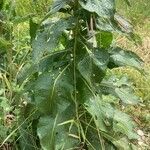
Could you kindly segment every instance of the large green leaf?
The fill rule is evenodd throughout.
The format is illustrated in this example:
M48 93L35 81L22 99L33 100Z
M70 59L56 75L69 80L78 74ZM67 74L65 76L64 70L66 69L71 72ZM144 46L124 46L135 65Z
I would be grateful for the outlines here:
M87 84L85 80L82 76L81 78L82 75L80 75L77 79L77 88L76 86L77 90L77 93L76 91L77 95L77 99L79 104L82 104L89 100L93 95L94 88L89 86L88 83Z
M90 125L88 128L86 135L86 137L88 140L88 145L87 143L88 150L102 150L102 146L103 146L101 142L102 142L98 134L98 130L92 126Z
M104 109L105 106L103 106L101 100L99 96L94 96L96 97L91 98L86 102L85 103L86 108L89 113L90 113L94 120L97 127L101 130L107 132L107 128L105 123L104 120L106 114L105 115ZM109 115L113 115L113 110L111 109L106 108L108 109L106 110L105 111L109 110L107 113Z
M116 110L114 114L113 130L116 132L120 132L128 136L129 139L137 139L138 137L138 136L134 131L135 124L134 123L128 115L122 112Z
M118 149L125 150L132 150L132 149L129 143L129 139L128 141L127 138L123 137L124 138L120 138L119 140L112 141L112 142Z
M21 83L26 80L30 80L30 78L32 78L35 73L40 72L48 72L49 70L56 69L60 69L65 66L67 65L70 60L70 57L68 57L68 51L66 50L62 51L58 51L54 53L52 53L52 54L45 57L36 63L33 62L25 64L25 66L23 66L22 70L18 73L17 78L19 83ZM62 59L65 57L67 57L66 59Z
M118 132L128 136L129 139L137 139L138 137L136 133L135 133L133 129L134 129L135 125L134 123L128 115L122 112L121 112L113 107L108 103L104 102L103 99L98 96L96 96L94 97L89 99L85 104L87 111L90 113L94 120L97 128L99 128L99 130L101 130L109 134L112 132L113 133L118 133Z
M52 113L57 112L58 109L56 103L60 101L59 100L66 102L73 102L72 99L72 94L74 89L73 84L73 76L72 69L67 66L54 70L53 70L50 72L45 72L38 76L38 78L28 86L28 90L31 90L31 88L34 92L34 97L33 101L38 110L39 111L43 114L48 114Z
M130 66L139 70L142 70L143 69L142 64L143 66L143 62L140 57L135 54L134 52L125 50L121 48L118 47L110 49L110 64L109 62L110 67L125 66Z
M109 19L108 18L104 18L100 17L96 19L96 25L97 29L110 32L115 32L125 34L131 34L133 32L133 28L131 24L124 18L118 14L114 14L114 17Z
M107 51L103 49L97 49L99 48L95 49L94 48L93 52L89 52L89 54L82 60L78 63L78 69L83 77L85 78L87 82L91 84L93 81L96 82L100 82L103 78L105 74L105 70L106 70L109 59L109 56Z
M65 4L70 0L55 0L53 4L50 12L51 12L51 14L55 13L65 6Z
M117 88L116 87L115 92L122 101L123 102L127 104L131 104L132 105L133 104L137 104L139 101L139 97L133 94L134 92L134 90L130 87L125 87L123 88Z
M38 65L39 67L39 72L48 72L49 70L56 69L61 69L65 66L70 62L70 57L68 56L71 56L67 54L69 54L69 51L65 50L63 51L57 51L49 55L48 55L39 61Z
M113 16L115 12L115 1L113 0L85 0L87 1L83 0L80 0L79 2L82 7L90 12L94 12L98 14L100 17L104 17L108 18L109 16L109 18Z
M101 91L106 94L111 94L119 98L123 103L128 104L137 104L139 101L139 97L134 94L134 89L133 91L132 85L127 79L126 77L123 77L119 79L117 77L113 76L109 77L111 78L105 79L101 82Z
M59 110L55 118L50 116L41 117L39 121L37 132L40 139L40 142L43 150L51 150L56 149L54 150L66 149L76 148L79 143L77 131L77 129L73 122L75 121L73 120L74 114L74 110L75 110L72 106L67 104L62 101L62 104L57 107L59 107L58 111Z
M96 24L97 29L104 31L113 32L121 32L121 27L120 29L117 23L114 19L110 19L104 18L99 17L98 19L97 17Z
M52 93L54 97L55 93L55 90L53 90L54 82L57 77L59 73L56 71L57 72L49 73L44 73L39 76L38 79L34 82L32 86L31 87L33 91L34 89L34 98L35 104L38 109L41 113L48 114L50 114L51 113L54 108L55 110L55 105L53 105L53 100L54 102L52 95L51 97Z
M79 146L80 142L79 134L78 129L77 123L74 119L76 115L75 112L75 106L71 104L60 101L60 103L58 107L59 112L58 119L58 124L56 132L57 132L56 139L56 150L63 149L68 149L77 148Z
M43 55L46 52L50 52L55 51L56 47L57 49L59 45L59 41L61 34L62 36L63 31L71 27L71 26L73 22L73 20L71 19L67 20L63 19L61 19L59 20L54 23L49 27L45 28L46 29L42 32L39 32L36 37L32 44L33 50L33 59L35 62L39 61L39 60Z
M113 34L110 32L103 31L99 32L97 35L96 33L96 38L98 46L102 48L109 48L112 43L113 39Z
M55 131L57 118L52 118L48 116L44 117L41 117L38 124L37 133L39 137L41 145L43 150L54 150L55 148L55 137L56 131Z
M18 72L17 79L20 84L22 83L30 77L34 75L33 74L37 73L39 71L39 67L38 64L27 63L27 65L26 63L24 67L23 65L23 67L19 73Z

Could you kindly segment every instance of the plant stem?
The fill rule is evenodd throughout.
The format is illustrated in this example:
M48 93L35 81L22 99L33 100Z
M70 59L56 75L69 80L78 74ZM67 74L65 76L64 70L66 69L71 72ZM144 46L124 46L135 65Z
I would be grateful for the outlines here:
M74 99L76 112L76 116L77 122L80 122L79 119L78 105L77 98L77 89L76 85L77 87L76 83L77 85L76 72L76 53L78 41L79 24L79 19L77 15L77 18L75 13L78 9L78 1L76 1L74 8L74 15L76 18L76 25L73 32L74 34L74 39L73 54L73 73L74 87ZM80 132L80 128L78 127L79 132Z

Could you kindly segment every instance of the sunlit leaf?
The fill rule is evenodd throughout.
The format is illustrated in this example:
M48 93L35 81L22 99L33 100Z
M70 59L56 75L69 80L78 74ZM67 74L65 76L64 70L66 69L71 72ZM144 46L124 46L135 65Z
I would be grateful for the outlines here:
M81 74L87 81L88 82L91 84L93 79L94 80L97 82L98 82L102 79L105 74L105 70L107 66L107 64L109 60L109 56L107 52L108 51L106 51L102 49L94 49L92 54L92 51L89 55L85 56L85 58L79 62L78 67L79 70Z
M39 32L36 37L32 44L33 50L33 60L37 62L42 57L45 52L51 52L55 51L56 48L58 48L59 41L60 37L65 29L67 29L72 25L73 21L72 19L68 20L61 19L57 21L49 27L46 28L43 32Z
M69 1L67 0L55 0L53 4L50 12L51 12L51 14L55 13L65 6L65 4Z
M104 92L103 93L107 94L111 94L115 96L120 99L123 103L128 104L137 104L139 101L139 97L134 94L134 89L133 91L132 85L127 79L126 77L123 77L119 79L113 76L109 77L111 78L105 79L103 80L101 84L102 85L102 89L100 89Z
M143 66L143 62L139 56L134 53L135 52L125 50L121 48L117 47L118 48L112 48L110 51L110 66L113 66L114 63L114 67L117 66L115 67L120 66L130 66L136 69L141 70L143 69L142 64Z
M82 7L87 10L91 12L95 12L96 13L101 17L107 17L105 18L109 17L112 17L114 15L115 11L115 1L113 0L80 0L79 2Z

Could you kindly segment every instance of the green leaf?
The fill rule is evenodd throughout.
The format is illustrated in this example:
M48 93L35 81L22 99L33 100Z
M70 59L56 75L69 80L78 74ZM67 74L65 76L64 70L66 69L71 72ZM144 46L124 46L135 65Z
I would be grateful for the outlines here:
M37 133L39 137L41 145L43 150L52 150L52 149L54 150L55 148L55 133L56 135L55 131L57 118L52 118L48 116L44 117L41 117L38 124Z
M85 9L90 12L94 12L96 13L101 17L110 18L114 15L115 11L115 1L113 0L80 0L79 2L81 6Z
M97 49L99 48L95 49L94 48L93 52L89 52L89 54L82 60L78 63L78 69L81 74L86 80L87 82L91 84L93 81L98 82L100 82L103 78L105 74L105 71L107 67L107 64L109 60L109 56L106 50L102 49Z
M138 103L139 101L139 97L135 95L134 96L134 91L132 87L132 84L128 81L126 77L123 77L119 79L114 76L109 77L111 78L105 79L101 82L101 89L104 94L110 94L115 96L120 99L123 103L127 104L131 104L133 105Z
M67 65L70 60L68 56L68 51L64 50L65 51L58 51L54 53L52 53L52 54L45 57L39 61L37 62L39 63L28 63L24 66L23 67L19 73L18 72L17 79L20 84L21 83L26 80L30 80L30 78L32 78L35 73L42 72L47 72L52 69L58 69L63 67ZM62 59L66 57L67 57L66 59Z
M77 99L79 104L83 104L84 103L92 97L93 97L94 89L94 88L89 86L88 83L86 83L85 79L81 77L83 76L81 74L78 79L77 77Z
M34 74L38 72L39 67L38 64L34 64L30 63L32 64L27 63L27 65L26 63L24 67L23 65L23 67L19 73L18 72L17 79L20 84L22 83L29 78Z
M44 73L39 76L36 81L32 83L34 84L30 87L33 91L34 89L34 101L37 108L40 113L44 114L48 114L52 113L52 112L55 108L54 101L53 97L55 97L54 95L56 94L55 89L53 89L54 84L55 80L59 74L59 72L57 71L53 71L52 73L46 72L48 73Z
M130 146L129 142L127 138L123 137L124 138L120 138L119 140L112 141L112 142L118 149L125 150L132 150Z
M68 64L70 60L69 53L71 53L67 50L62 51L64 50L60 51L57 51L53 53L52 53L49 55L40 60L38 64L36 65L39 66L39 72L48 72L49 70L56 69L60 69Z
M137 139L138 137L138 136L134 131L135 124L134 123L128 115L122 112L116 110L114 115L113 130L116 132L120 132L128 136L129 139Z
M106 48L110 47L111 43L112 45L113 38L113 34L110 32L101 31L100 33L96 34L96 38L97 40L98 46L102 48Z
M49 114L57 112L58 108L57 107L57 102L59 102L59 100L66 102L70 102L74 103L72 99L72 94L74 89L73 86L73 78L72 69L67 66L54 70L54 69L50 72L45 72L38 76L36 80L29 85L28 89L30 92L31 88L33 92L34 90L34 96L33 101L38 110L41 114Z
M130 34L132 34L133 30L133 27L132 26L128 21L118 14L115 14L113 18L107 19L109 18L102 18L100 17L96 19L96 25L97 29L104 31L113 32L115 32L127 35Z
M51 8L50 14L51 13L52 14L58 12L60 9L64 7L69 0L55 0Z
M138 70L142 70L141 71L143 70L142 64L143 66L143 62L140 57L135 54L134 52L125 50L121 48L118 47L110 49L110 53L109 51L110 55L110 68L111 66L113 67L126 66L130 66Z
M101 140L99 136L98 137L98 133L97 128L92 127L94 126L89 126L86 134L86 138L88 139L88 145L87 143L88 150L101 150L102 148L102 143L99 141Z
M116 87L115 92L122 101L124 103L134 105L132 104L137 104L139 101L139 97L133 94L134 92L135 91L130 88L126 87L127 88L123 87L125 88L117 88Z
M69 105L61 101L60 100L59 109L57 110L61 110L58 115L58 122L56 132L56 149L65 149L78 148L80 141L79 137L78 126L74 119L76 114L75 113L75 109L74 105L70 104ZM65 107L64 106L62 110L63 103Z
M119 31L120 33L120 29L115 20L111 19L112 20L105 18L99 18L101 17L97 18L96 23L97 30L98 29L104 31L112 32L116 32Z
M64 20L66 19L61 19L57 21L49 27L46 28L43 32L39 32L36 37L32 44L33 50L33 60L36 62L38 62L43 55L43 54L47 52L51 52L55 51L55 50L58 46L60 38L60 37L65 30L71 27L72 27L73 20L72 19Z
M85 102L86 109L91 115L94 120L95 123L98 128L103 131L107 132L107 130L104 120L104 115L106 114L102 114L105 112L103 112L103 108L100 97L96 96L92 98L91 98ZM108 110L111 111L111 110L112 109ZM111 113L113 114L112 111Z
M108 131L109 127L113 126L113 132L117 133L118 132L119 132L128 136L129 139L137 139L138 137L136 133L135 133L133 129L134 129L135 125L134 123L128 115L119 111L111 106L110 104L103 101L99 96L95 96L95 97L89 99L85 104L87 110L91 115L95 122L96 126L97 127L101 130L106 132L107 133L111 133Z
M40 118L37 131L38 135L39 136L42 148L44 150L57 149L55 150L64 149L76 148L79 142L77 136L78 138L77 130L76 126L70 124L74 122L72 117L74 116L74 108L67 104L62 101L60 102L63 104L59 105L58 114L57 113L56 117L46 116Z

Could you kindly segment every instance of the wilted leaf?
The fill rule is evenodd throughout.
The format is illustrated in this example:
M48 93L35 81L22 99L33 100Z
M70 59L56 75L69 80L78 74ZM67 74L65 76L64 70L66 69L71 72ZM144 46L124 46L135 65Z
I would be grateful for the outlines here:
M133 29L132 25L124 18L120 15L119 14L115 14L114 17L114 18L117 22L117 23L122 30L124 32L128 33L132 33L133 32L132 28Z

